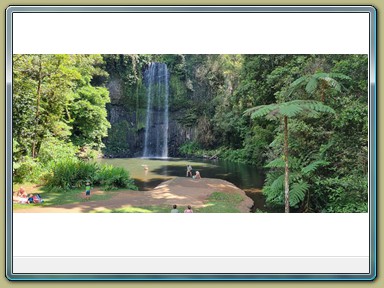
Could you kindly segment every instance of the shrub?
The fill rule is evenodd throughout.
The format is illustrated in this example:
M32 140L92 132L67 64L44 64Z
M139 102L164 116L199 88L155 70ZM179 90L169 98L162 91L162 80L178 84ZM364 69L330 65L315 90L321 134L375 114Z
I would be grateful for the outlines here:
M134 183L133 179L129 177L129 172L123 168L119 167L114 167L111 165L101 165L99 170L94 179L94 184L99 185L103 187L107 190L112 190L120 188L126 188L134 190L138 190Z
M40 161L43 165L49 165L51 161L57 161L63 159L69 159L76 160L77 147L72 144L52 137L48 137L42 142L38 157Z
M79 188L85 186L86 181L90 181L94 185L99 185L107 190L111 190L119 188L126 188L136 190L137 188L134 184L134 180L130 178L129 173L125 169L108 165L104 165L94 162L90 162L78 160L67 159L54 164L52 170L52 171L43 175L43 180L46 184L48 188L58 188L66 190L73 188Z
M38 160L32 158L28 156L26 156L20 161L12 164L14 169L13 174L14 178L13 179L15 183L30 182L36 182L38 179L42 171L42 167Z
M179 151L182 155L192 155L196 154L199 150L199 144L195 141L190 141L192 142L187 142L180 146Z

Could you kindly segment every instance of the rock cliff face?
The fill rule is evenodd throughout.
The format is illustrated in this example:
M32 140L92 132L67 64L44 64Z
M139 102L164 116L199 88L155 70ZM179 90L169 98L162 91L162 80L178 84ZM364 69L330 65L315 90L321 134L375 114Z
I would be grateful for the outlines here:
M122 158L127 157L158 156L160 157L165 155L156 155L156 149L148 145L153 145L166 143L167 147L167 155L164 157L175 157L179 156L178 148L185 142L196 138L196 128L183 125L180 120L184 119L183 111L179 110L175 111L172 106L173 101L176 96L180 98L180 92L175 90L174 86L170 85L162 80L161 84L147 83L161 77L162 70L170 77L169 73L162 68L158 68L151 72L143 71L142 84L132 88L124 84L124 81L117 76L112 77L107 84L110 95L111 103L107 106L108 114L108 119L111 125L105 144L106 146L105 153L107 157L117 157ZM169 102L169 107L165 107L167 115L165 119L165 108L156 106L152 108L147 106L164 101L164 96L156 94L165 94L159 90L166 91ZM159 137L167 133L167 139L159 141ZM148 76L154 79L147 79L143 77L149 73L153 73ZM148 69L155 67L157 65L151 64ZM159 97L152 99L148 99L148 97ZM165 64L156 63L160 66ZM162 86L169 85L165 88Z

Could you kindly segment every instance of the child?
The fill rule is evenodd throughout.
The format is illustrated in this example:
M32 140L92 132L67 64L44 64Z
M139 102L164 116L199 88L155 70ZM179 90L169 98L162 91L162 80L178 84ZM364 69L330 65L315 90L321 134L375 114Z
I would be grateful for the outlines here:
M172 208L171 213L178 213L179 212L177 208L177 205L173 205L173 210Z
M184 210L184 213L193 213L193 210L192 210L190 205L188 205L186 210Z
M33 199L34 200L33 198L33 194L30 194L28 198L28 203L34 203Z
M201 179L201 176L199 171L196 171L195 176L194 174L193 179Z
M90 196L91 190L90 182L88 180L86 183L86 189L85 196L86 200L90 200Z

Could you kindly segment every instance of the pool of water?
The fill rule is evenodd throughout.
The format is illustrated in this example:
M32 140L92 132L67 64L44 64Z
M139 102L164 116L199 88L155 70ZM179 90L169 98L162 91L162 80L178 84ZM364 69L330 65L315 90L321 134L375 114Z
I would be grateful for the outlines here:
M175 158L159 159L135 158L117 158L113 159L100 159L100 162L112 165L118 167L122 167L129 171L131 177L135 180L135 184L139 187L139 190L151 190L163 181L171 179L174 177L186 177L187 165L190 164L193 169L193 175L198 170L202 177L211 178L216 178L226 180L232 183L243 190L257 191L262 188L264 177L262 170L250 165L243 164L220 160L206 160L202 159L196 160L191 160Z

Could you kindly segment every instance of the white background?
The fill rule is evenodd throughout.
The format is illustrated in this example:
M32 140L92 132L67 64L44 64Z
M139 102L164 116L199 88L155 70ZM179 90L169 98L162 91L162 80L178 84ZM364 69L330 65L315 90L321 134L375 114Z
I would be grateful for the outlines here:
M70 13L15 13L13 23L13 50L14 54L31 53L91 53L112 54L116 53L159 54L267 54L319 54L323 53L340 54L369 54L369 13L227 13L154 13L142 13L138 14L128 13L100 13L94 14Z
M353 214L152 214L15 214L13 221L13 256L210 256L369 256L369 213ZM260 14L146 14L33 14L19 13L13 15L13 53L100 53L171 54L175 53L192 54L248 54L369 54L369 13L356 13ZM37 252L29 247L41 247ZM27 223L40 223L33 226Z
M14 241L14 256L175 256L365 256L369 256L369 236L368 213L342 214L292 214L276 213L222 214L218 213L210 214L170 214L161 213L151 214L78 214L74 213L34 214L14 213ZM42 249L31 249L31 247L39 247ZM24 223L42 223L32 225Z

